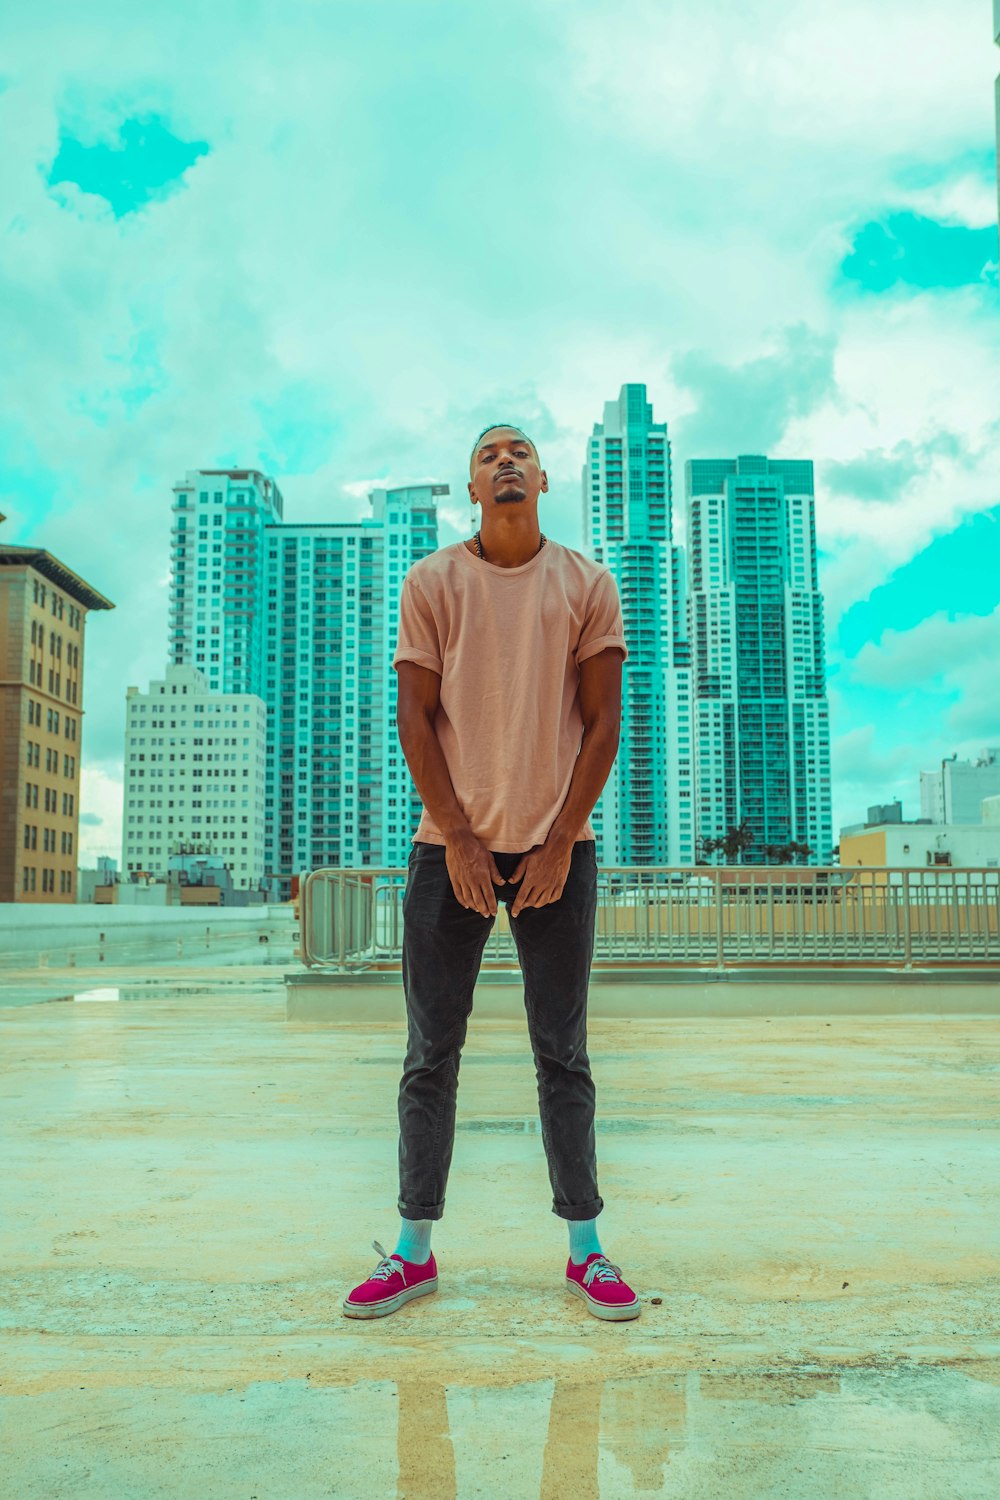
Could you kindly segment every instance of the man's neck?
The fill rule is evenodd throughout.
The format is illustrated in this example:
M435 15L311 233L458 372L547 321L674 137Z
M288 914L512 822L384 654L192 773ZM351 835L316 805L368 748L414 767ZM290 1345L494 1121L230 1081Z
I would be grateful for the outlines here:
M536 524L533 536L525 536L519 533L505 535L501 533L487 535L484 530L479 531L484 560L500 568L517 568L530 561L542 547L542 535ZM474 538L464 544L478 558L476 543Z

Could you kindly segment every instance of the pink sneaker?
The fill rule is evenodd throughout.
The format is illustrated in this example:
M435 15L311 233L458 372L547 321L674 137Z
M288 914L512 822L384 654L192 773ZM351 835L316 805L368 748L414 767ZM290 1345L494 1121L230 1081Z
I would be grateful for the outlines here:
M590 1312L601 1319L618 1321L632 1319L640 1315L640 1303L632 1290L621 1278L620 1267L613 1265L601 1252L592 1252L583 1265L576 1265L570 1257L567 1265L566 1280L567 1290L581 1298L587 1305Z
M368 1279L353 1289L341 1305L345 1315L356 1318L368 1318L382 1316L393 1312L409 1300L437 1290L437 1268L433 1252L426 1264L413 1263L398 1256L387 1256L383 1248L377 1241L373 1241L373 1247L381 1257L378 1266Z

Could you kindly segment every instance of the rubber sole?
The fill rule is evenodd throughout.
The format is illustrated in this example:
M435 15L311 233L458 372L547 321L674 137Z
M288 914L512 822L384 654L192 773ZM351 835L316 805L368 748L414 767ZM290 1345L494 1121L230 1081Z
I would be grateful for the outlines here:
M396 1311L408 1301L420 1296L436 1291L438 1286L437 1276L405 1289L391 1297L367 1304L353 1303L347 1298L341 1305L345 1316L356 1318L370 1318L384 1316Z
M641 1306L637 1297L632 1303L608 1306L596 1303L589 1295L586 1290L568 1278L565 1283L567 1291L583 1300L592 1314L606 1321L625 1321L639 1316Z

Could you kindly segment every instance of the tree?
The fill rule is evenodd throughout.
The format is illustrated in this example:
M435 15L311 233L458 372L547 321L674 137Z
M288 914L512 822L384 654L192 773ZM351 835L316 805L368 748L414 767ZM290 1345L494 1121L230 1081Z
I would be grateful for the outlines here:
M749 826L748 820L744 818L737 828L729 827L724 835L702 839L702 848L706 856L722 852L726 864L738 861L742 853L754 843L754 836Z

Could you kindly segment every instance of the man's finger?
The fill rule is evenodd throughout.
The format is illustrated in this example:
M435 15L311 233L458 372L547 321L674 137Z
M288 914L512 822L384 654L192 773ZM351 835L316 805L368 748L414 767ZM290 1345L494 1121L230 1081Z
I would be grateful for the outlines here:
M525 887L519 892L512 910L512 915L518 915L523 906L528 906L536 904L533 899L535 893L532 887Z
M509 878L510 883L516 883L523 875L526 864L526 858L522 858L517 865Z

